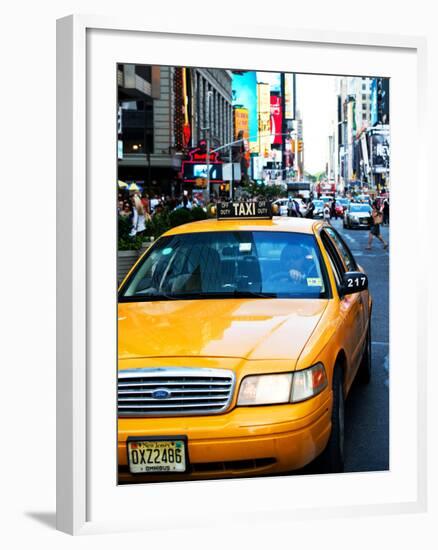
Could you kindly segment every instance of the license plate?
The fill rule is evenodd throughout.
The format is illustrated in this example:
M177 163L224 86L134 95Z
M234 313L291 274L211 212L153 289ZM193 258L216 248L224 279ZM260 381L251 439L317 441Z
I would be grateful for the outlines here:
M187 464L186 441L183 439L162 438L146 439L132 439L128 438L127 443L128 461L130 473L180 473L187 471Z

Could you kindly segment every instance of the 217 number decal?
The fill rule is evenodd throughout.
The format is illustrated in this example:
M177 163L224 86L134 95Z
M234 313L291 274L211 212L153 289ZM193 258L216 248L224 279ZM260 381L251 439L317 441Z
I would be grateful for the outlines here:
M354 286L358 287L363 286L365 286L366 278L367 277L357 277L353 278L348 278L347 281L347 286L351 288L355 287Z

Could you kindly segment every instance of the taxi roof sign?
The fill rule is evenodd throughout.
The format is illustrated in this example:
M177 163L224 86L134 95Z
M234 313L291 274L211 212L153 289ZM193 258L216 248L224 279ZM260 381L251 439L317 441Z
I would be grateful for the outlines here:
M272 219L272 213L271 202L267 200L262 200L260 201L222 201L217 203L217 219L237 219L241 218L250 219Z

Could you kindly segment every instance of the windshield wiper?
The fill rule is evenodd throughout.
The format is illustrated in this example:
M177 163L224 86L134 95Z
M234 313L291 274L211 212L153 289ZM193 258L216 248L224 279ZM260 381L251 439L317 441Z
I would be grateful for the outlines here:
M144 293L136 294L129 296L121 296L119 299L120 302L126 302L149 301L155 301L172 300L180 298L177 296L165 293L161 293L157 292L158 293L147 293L149 294Z
M214 292L210 292L186 293L178 295L171 295L174 297L180 299L211 299L248 298L274 298L278 295L275 293L259 293L251 291L233 290L234 291L219 292L221 291Z
M276 298L278 294L274 293L270 293L264 292L263 293L251 291L235 290L231 293L232 298L233 297L238 298L242 297L243 298Z
M214 299L246 298L277 298L277 293L259 293L251 291L235 290L234 291L220 292L201 292L179 293L167 294L169 293L140 294L129 296L123 296L118 300L121 302L130 302L153 301L176 300Z

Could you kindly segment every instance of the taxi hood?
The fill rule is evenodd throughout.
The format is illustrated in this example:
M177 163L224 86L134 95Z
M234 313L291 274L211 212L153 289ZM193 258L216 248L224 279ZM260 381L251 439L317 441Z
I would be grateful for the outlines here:
M297 360L303 348L319 321L327 305L327 299L226 299L212 300L200 299L196 300L154 301L150 302L127 302L119 304L118 335L118 349L119 359L132 359L146 357L231 357L249 360L272 359L284 359Z

